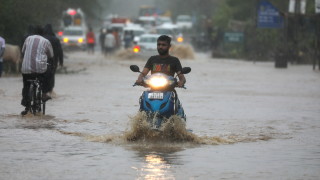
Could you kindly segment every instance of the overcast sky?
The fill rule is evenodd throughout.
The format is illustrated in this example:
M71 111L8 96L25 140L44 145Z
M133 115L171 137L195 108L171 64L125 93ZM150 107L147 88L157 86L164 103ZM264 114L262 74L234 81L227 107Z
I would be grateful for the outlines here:
M104 15L105 16L111 13L116 14L117 14L120 16L126 16L128 17L137 16L139 11L139 7L142 5L153 5L155 4L155 0L112 0L112 2L107 8L105 12L103 13ZM103 2L103 0L99 0L102 2Z

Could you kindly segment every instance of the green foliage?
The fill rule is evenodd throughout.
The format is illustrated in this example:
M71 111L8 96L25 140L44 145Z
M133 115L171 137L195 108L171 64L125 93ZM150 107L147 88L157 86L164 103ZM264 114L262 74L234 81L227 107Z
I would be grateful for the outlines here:
M0 0L0 35L4 37L8 43L15 44L20 44L21 39L27 29L28 25L44 25L50 23L54 25L58 25L63 11L69 8L81 8L89 18L91 17L96 18L95 10L101 7L97 0L33 0Z
M232 8L225 3L221 3L219 7L214 16L213 17L213 21L215 25L216 26L222 29L226 29L228 24L229 20L232 19Z
M259 0L248 0L244 1L234 0L226 0L220 1L219 5L212 18L216 29L224 32L231 31L239 31L239 29L235 29L230 24L230 22L242 22L245 27L245 43L231 44L224 43L220 44L227 56L234 57L239 57L244 56L248 58L252 58L264 60L272 58L272 54L278 49L285 49L287 46L293 52L305 51L305 49L310 49L314 48L314 24L316 23L310 20L314 12L314 1L307 1L306 16L302 17L296 17L291 14L289 18L294 20L288 22L291 34L287 39L285 35L285 28L279 29L260 29L255 27L256 13L256 7L258 4ZM275 0L268 0L283 14L287 14L289 2L288 0L283 1Z

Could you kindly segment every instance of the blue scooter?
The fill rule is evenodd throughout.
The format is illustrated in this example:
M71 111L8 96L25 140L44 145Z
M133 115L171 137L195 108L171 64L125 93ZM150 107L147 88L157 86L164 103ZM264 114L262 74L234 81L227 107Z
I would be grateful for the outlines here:
M142 86L150 89L145 91L144 91L141 96L139 101L140 105L140 111L146 112L148 119L146 120L150 123L150 127L155 130L160 130L161 125L168 119L173 115L177 115L178 116L186 121L186 115L182 106L177 96L175 89L177 86L177 81L176 77L169 76L163 73L156 73L144 77ZM137 65L131 65L130 68L133 72L137 72L141 73ZM184 67L181 72L182 74L186 74L191 71L191 67ZM137 83L132 86L138 85Z

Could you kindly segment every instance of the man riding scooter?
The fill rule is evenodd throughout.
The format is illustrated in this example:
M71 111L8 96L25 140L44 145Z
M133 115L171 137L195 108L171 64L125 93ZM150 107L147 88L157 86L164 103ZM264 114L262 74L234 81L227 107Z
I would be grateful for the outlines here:
M149 72L151 69L151 74L159 72L164 73L170 76L174 76L175 73L177 73L179 79L178 83L178 87L183 87L186 82L185 76L181 73L182 67L179 59L176 57L169 55L169 50L171 46L171 38L166 35L162 35L158 38L157 43L157 48L159 55L151 56L148 60L143 70L138 77L137 81L136 79L136 84L142 84L143 80L143 79Z
M152 128L159 131L163 123L164 122L173 115L177 115L186 121L186 116L179 100L176 92L174 88L177 87L184 87L186 80L184 74L190 73L191 69L188 67L182 68L180 61L177 57L171 56L169 55L169 51L171 39L169 36L163 35L157 39L157 48L159 55L151 56L144 67L142 72L139 71L139 67L135 65L131 65L130 68L133 72L141 72L137 79L135 85L139 85L150 88L149 90L143 92L140 98L140 111L143 111L147 113L147 120ZM147 77L147 73L151 70L151 75ZM177 74L179 81L173 76Z

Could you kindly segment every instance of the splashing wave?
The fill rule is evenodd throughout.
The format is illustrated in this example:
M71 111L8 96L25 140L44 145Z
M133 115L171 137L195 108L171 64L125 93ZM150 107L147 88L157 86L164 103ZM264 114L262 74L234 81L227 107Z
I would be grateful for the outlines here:
M224 137L212 136L214 137L206 136L199 136L187 130L185 121L178 116L172 116L160 127L160 131L156 131L152 129L147 121L147 117L146 113L142 112L138 112L135 116L130 118L130 122L131 124L130 129L121 134L114 134L100 135L98 136L75 132L70 132L58 131L64 134L85 137L88 141L98 142L120 144L136 143L141 144L166 144L168 145L173 144L177 145L178 144L201 145L201 144L210 145L231 144L239 142L253 142L261 140L266 141L273 138L266 135L250 136L232 135Z

